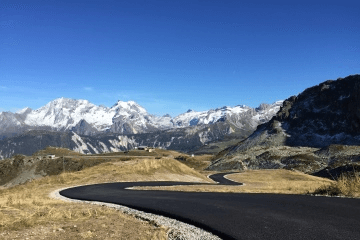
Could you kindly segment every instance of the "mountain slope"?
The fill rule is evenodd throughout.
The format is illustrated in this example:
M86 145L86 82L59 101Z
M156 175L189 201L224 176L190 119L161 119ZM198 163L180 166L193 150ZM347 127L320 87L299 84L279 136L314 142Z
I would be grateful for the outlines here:
M215 170L234 169L247 167L254 168L280 168L290 166L294 167L300 164L313 164L312 170L319 170L324 168L329 164L327 160L319 157L314 153L317 149L305 149L309 147L314 148L322 148L332 144L355 145L360 145L360 75L354 75L334 81L330 80L313 87L307 89L297 96L294 96L284 101L283 105L273 118L268 122L258 126L256 131L243 141L223 151L208 169ZM294 147L282 152L283 146ZM254 154L258 151L258 155Z
M26 108L16 113L6 112L0 112L0 139L20 134L28 130L45 130L58 131L62 132L71 130L81 135L87 135L92 136L105 133L136 134L153 132L176 128L184 128L194 126L203 126L220 122L226 122L230 127L230 132L234 132L238 130L249 132L255 130L256 126L261 123L269 120L278 110L282 102L280 101L270 105L264 104L255 109L246 106L226 107L200 112L190 111L173 118L168 115L160 117L150 114L142 107L136 103L132 101L125 102L119 101L110 108L102 106L95 105L86 100L78 100L72 99L60 98L52 101L37 110L33 110Z
M252 133L253 128L237 128L226 121L219 121L212 124L191 126L189 127L175 128L147 133L129 134L102 133L90 134L86 131L91 131L92 126L88 124L84 119L73 128L77 131L55 131L33 130L25 132L17 136L0 140L0 159L11 157L15 154L22 154L29 155L48 146L63 147L85 154L92 153L115 152L129 150L141 145L180 151L187 152L192 152L212 142L227 141L231 140L240 141Z
M297 146L324 147L333 144L360 145L360 139L360 101L360 75L353 75L342 79L326 81L316 86L307 89L297 96L293 96L286 100L276 115L268 122L260 126L250 137L237 147L237 150L248 148L255 145L270 146L282 145Z
M229 134L229 126L221 122L216 124L201 126L197 126L185 128L178 128L150 133L146 133L122 135L110 133L91 136L80 135L72 131L63 132L36 130L29 131L20 135L0 140L0 159L8 158L16 154L22 154L29 155L48 146L67 148L83 154L88 154L112 152L124 151L129 150L141 145L172 150L177 150L185 152L193 151L207 143L216 140L220 140Z
M239 105L232 108L227 106L213 110L198 112L189 109L186 113L181 114L173 119L174 125L178 127L185 127L199 125L212 124L218 122L222 122L226 121L233 125L234 127L238 128L242 128L247 125L251 128L255 128L259 124L270 120L272 116L274 116L279 109L282 104L282 101L278 101L273 104L262 104L257 108L254 109L244 105Z

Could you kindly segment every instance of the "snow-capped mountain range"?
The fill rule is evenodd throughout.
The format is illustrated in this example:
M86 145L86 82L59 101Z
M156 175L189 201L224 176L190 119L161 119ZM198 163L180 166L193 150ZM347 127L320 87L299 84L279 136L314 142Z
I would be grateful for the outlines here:
M15 113L9 112L0 112L0 159L8 158L16 154L23 154L30 155L46 146L65 147L84 154L122 151L132 149L140 145L144 145L187 152L194 151L211 142L224 140L228 141L232 139L239 141L243 140L255 130L258 125L268 121L275 115L282 104L282 100L271 104L262 104L257 108L240 105L233 107L225 107L199 112L190 110L173 118L169 115L161 116L156 116L149 113L142 107L134 101L123 102L119 101L111 107L97 106L86 100L79 100L59 98L36 110L25 108Z
M240 128L245 124L249 124L255 127L259 124L269 120L280 108L282 101L278 101L271 105L263 104L258 108L254 109L247 106L241 105L233 107L224 107L212 110L199 112L190 110L173 118L167 115L161 117L150 114L142 107L134 101L119 101L111 107L99 106L93 104L86 100L79 100L63 98L59 98L50 102L44 106L36 110L25 108L15 113L9 112L0 112L0 135L2 138L15 135L31 129L42 130L65 131L71 130L83 135L94 135L105 132L128 134L134 134L158 131L175 128L182 128L192 126L205 125L227 120L235 127ZM240 122L245 116L247 119L247 123Z

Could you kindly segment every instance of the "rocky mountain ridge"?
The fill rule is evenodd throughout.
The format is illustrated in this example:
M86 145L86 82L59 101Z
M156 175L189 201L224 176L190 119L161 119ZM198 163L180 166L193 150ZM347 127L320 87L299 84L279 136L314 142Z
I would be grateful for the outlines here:
M229 137L242 139L252 133L258 124L268 121L279 110L282 100L272 104L264 104L255 109L242 105L234 107L224 107L203 112L190 111L173 118L167 114L161 117L149 114L143 107L132 101L127 102L119 101L110 108L95 105L86 100L79 100L59 98L36 110L26 108L15 113L7 112L0 112L0 139L4 140L0 145L0 158L8 157L15 153L25 153L19 150L19 144L29 145L21 140L21 136L27 135L31 136L44 134L53 136L55 131L59 134L73 132L82 137L101 137L105 135L113 136L140 135L135 137L138 144L143 143L147 145L186 151L190 151L215 140L222 140L225 135L229 135ZM65 144L60 141L53 142L49 141L46 146L61 146ZM133 146L123 146L119 148L112 146L115 151L127 150ZM101 152L105 150L98 146L95 150ZM179 136L178 145L174 142ZM31 148L36 150L39 144ZM8 142L12 142L11 147L8 146ZM154 133L154 136L146 133ZM171 133L175 135L170 137Z
M322 170L330 166L333 162L337 162L335 153L325 156L316 150L336 144L340 146L347 145L360 145L360 75L353 75L337 80L329 80L305 90L297 96L293 96L285 100L282 107L269 122L259 125L256 131L244 140L220 153L215 161L209 166L209 170L216 170L272 168L297 168L301 165L310 167L302 171L311 173ZM360 157L355 154L350 157L342 157L347 164L352 164L359 161ZM334 147L330 149L344 149L341 147ZM343 155L347 156L347 147Z
M203 112L189 111L174 118L168 115L158 117L150 114L143 108L134 102L119 102L110 108L94 105L85 100L77 100L60 98L53 101L41 108L36 110L26 108L16 113L4 112L0 113L0 128L5 136L10 136L0 141L0 159L7 158L17 153L30 154L47 146L65 147L83 153L98 153L112 151L122 151L131 149L139 145L145 145L187 152L195 150L213 141L221 141L225 138L242 140L254 131L257 125L271 119L279 109L282 101L271 104L263 104L254 109L243 105L232 107L224 107ZM84 138L87 142L83 144Z
M71 130L86 135L95 135L104 132L114 132L128 134L150 131L154 129L159 130L167 129L172 127L170 119L165 117L157 117L148 113L143 107L132 101L125 102L119 101L110 108L93 104L86 100L79 100L63 98L59 98L52 101L37 110L32 110L28 107L16 113L6 112L0 112L0 135L7 136L12 136L23 132L23 130L43 130L64 131Z
M333 144L356 145L360 145L360 107L360 75L354 75L336 80L329 80L305 90L297 96L293 96L285 100L283 105L274 117L268 122L258 126L257 130L245 141L236 149L240 150L254 145L269 146L285 145L290 146L324 147Z
M217 122L219 123L172 129L148 133L130 134L125 135L109 133L90 136L80 135L72 131L66 131L62 132L56 131L32 130L16 136L0 140L0 159L8 158L16 154L32 155L35 152L49 146L67 148L82 154L89 154L124 151L133 149L141 145L145 145L151 147L188 152L194 151L210 142L223 139L223 137L241 139L250 134L252 131L240 131L232 132L230 125L224 122Z
M279 109L283 101L279 101L273 104L262 104L261 107L254 109L243 105L234 107L225 107L202 112L190 111L173 118L167 115L160 117L150 114L142 107L134 101L123 102L119 101L110 108L102 106L95 105L86 100L78 100L72 99L60 98L52 101L37 110L26 108L15 113L7 112L0 112L0 139L5 137L14 136L27 130L49 130L62 132L70 130L82 135L96 135L102 133L110 133L131 134L144 133L164 130L168 129L211 124L221 121L229 120L232 125L237 128L245 128L247 124L250 128L255 128L258 124L269 120ZM245 117L247 121L243 121Z

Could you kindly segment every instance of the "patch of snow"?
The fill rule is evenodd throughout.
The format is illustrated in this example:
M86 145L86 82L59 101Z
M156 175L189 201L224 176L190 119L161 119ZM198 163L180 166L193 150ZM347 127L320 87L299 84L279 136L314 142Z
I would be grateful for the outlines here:
M28 110L32 110L28 107L26 107L16 112L18 114L22 114L26 112Z
M313 110L312 111L316 113L318 113L328 109L329 107L330 106L325 106L327 107L324 107L320 109L313 108Z
M119 152L120 150L118 148L110 147L111 152Z
M205 144L211 141L212 141L212 139L209 135L209 131L206 131L199 133L199 139L202 144Z
M123 122L129 123L133 132L136 133L146 132L149 128L162 130L176 128L182 128L192 126L199 126L216 123L217 121L228 120L236 126L242 128L241 119L250 115L253 115L252 123L248 123L253 127L270 119L279 109L283 101L278 101L264 109L258 110L252 108L244 105L238 105L234 107L225 106L207 111L196 112L192 110L174 117L167 115L160 117L150 114L142 107L134 101L119 101L110 108L103 106L98 106L93 104L86 100L79 100L63 98L59 98L50 102L44 106L36 110L32 110L29 108L25 108L17 112L19 116L12 113L0 113L0 122L4 124L2 126L7 127L8 122L15 126L38 127L49 127L54 130L61 131L74 128L80 121L84 120L98 131L103 132L112 128L116 122L120 122L119 127Z
M80 153L85 154L89 152L90 152L87 146L87 144L83 141L81 137L74 132L73 133L72 140L77 146L77 147L73 149L75 151Z
M110 152L110 151L107 147L103 142L99 142L100 146L104 149L103 150L102 152L107 153L105 152Z
M97 154L99 154L99 151L89 143L86 144Z
M344 99L346 99L350 97L350 95L347 96L343 95L341 96L340 96L338 100L340 100L340 101Z

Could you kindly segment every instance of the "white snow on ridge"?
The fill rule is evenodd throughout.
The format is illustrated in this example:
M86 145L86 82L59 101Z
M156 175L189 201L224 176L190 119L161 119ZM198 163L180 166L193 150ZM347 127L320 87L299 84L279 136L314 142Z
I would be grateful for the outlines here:
M100 145L102 146L103 150L102 152L105 153L110 152L110 151L107 147L103 142L99 142Z
M86 144L90 147L91 147L92 150L97 154L99 154L99 151L89 143Z
M122 147L127 149L131 148L131 145L136 146L138 145L135 140L126 136L118 136L118 140L115 139L111 140L111 139L109 140L110 144L114 147L111 147L112 151L113 149L117 149L118 152L121 148Z
M25 123L31 126L50 126L56 128L61 128L68 129L75 126L77 123L83 119L93 126L99 130L111 126L113 113L109 109L105 107L97 106L91 103L86 100L77 100L71 99L59 98L36 110L30 113L26 116Z
M265 120L269 120L268 118L276 114L283 102L284 101L278 101L263 109L258 109L254 110L254 109L245 105L239 105L234 107L230 107L226 106L212 110L199 112L193 111L191 110L176 117L173 120L175 127L184 127L196 125L201 124L211 124L216 122L222 118L232 117L233 115L238 116L249 111L255 111L252 119L257 122ZM241 125L240 123L236 125Z
M173 123L174 122L176 127L183 127L196 125L201 124L211 124L216 122L221 118L226 116L226 115L230 116L234 114L239 114L247 111L251 109L251 108L244 105L239 105L232 108L233 107L224 106L224 107L213 110L198 112L190 110L188 112L181 114L178 116L174 118Z
M26 117L24 123L31 126L50 126L57 129L70 129L75 126L82 120L84 120L98 130L103 131L110 128L113 123L113 119L120 116L126 117L130 117L135 114L142 115L147 115L146 110L139 105L132 101L126 102L120 101L110 108L95 105L86 100L78 100L62 98L59 98L36 110L30 112ZM137 124L145 125L145 121L142 119L137 119L141 121ZM22 112L26 112L25 108Z
M118 101L115 105L110 108L116 111L118 111L120 109L124 109L128 111L134 111L139 113L146 114L147 112L146 110L135 102L133 101L123 102L125 101Z
M26 111L31 110L29 107L26 107L16 112L18 114L24 114Z
M263 105L266 107L254 109L244 105L240 105L233 107L226 106L219 108L199 112L190 110L173 118L167 115L160 117L149 114L145 109L133 101L123 102L125 101L119 101L110 108L93 104L86 100L79 100L63 98L59 98L50 102L44 106L36 110L32 110L29 108L25 108L14 114L9 112L0 112L0 119L5 127L7 123L19 126L24 125L32 127L50 127L56 130L64 130L71 129L77 125L80 121L84 120L98 131L104 131L113 127L115 123L119 123L117 126L121 127L123 123L129 123L134 133L139 132L146 132L147 129L159 129L159 130L208 124L212 124L222 119L228 119L234 116L234 119L241 119L243 114L251 114L254 121L261 121L268 120L269 116L275 115L283 101L278 101L271 105ZM242 125L240 121L235 125Z
M84 142L80 136L73 132L72 140L77 146L77 147L73 149L75 151L80 153L85 154L89 152L90 152L88 148L86 143Z

